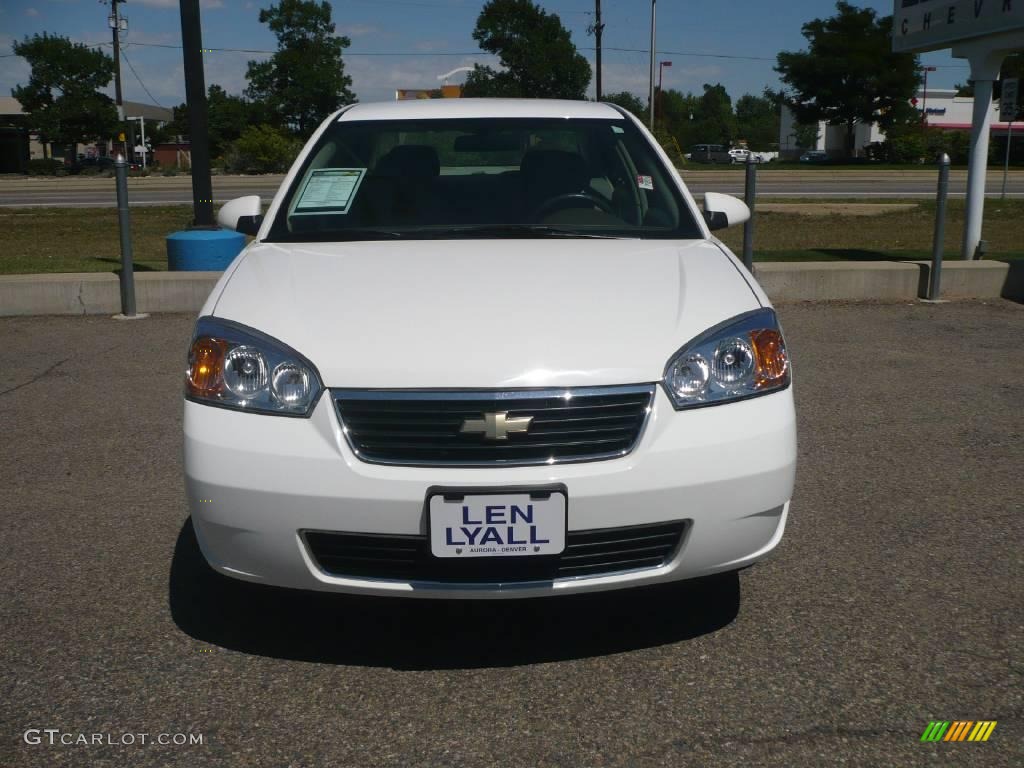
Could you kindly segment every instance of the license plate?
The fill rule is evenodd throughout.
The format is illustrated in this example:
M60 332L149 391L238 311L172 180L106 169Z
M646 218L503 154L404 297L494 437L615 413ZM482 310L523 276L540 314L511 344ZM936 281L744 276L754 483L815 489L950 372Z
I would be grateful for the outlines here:
M431 552L438 558L460 558L557 555L565 548L567 520L567 497L565 491L476 493L466 494L439 491L428 497L428 510Z

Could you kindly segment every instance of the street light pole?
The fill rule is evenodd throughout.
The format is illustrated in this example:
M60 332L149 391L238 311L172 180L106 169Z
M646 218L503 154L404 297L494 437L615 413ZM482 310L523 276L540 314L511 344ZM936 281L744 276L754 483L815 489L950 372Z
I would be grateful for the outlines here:
M651 5L651 33L650 56L650 129L654 131L655 113L655 88L654 77L656 46L656 0L652 0Z
M658 76L658 82L657 95L659 101L663 101L663 68L667 66L672 67L672 61L659 61Z
M938 67L932 66L926 66L922 68L924 73L922 103L922 135L925 134L927 126L927 93L928 73L936 71Z

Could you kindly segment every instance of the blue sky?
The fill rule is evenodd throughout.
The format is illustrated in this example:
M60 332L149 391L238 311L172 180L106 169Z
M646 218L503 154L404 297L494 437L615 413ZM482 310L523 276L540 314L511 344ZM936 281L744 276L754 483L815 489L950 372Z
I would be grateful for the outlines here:
M665 72L665 87L699 92L704 82L723 82L734 99L746 92L760 93L765 85L778 87L778 79L772 68L777 51L802 49L801 25L811 18L832 15L835 4L824 0L721 0L714 2L662 0L658 3L658 58L674 62ZM437 76L460 66L493 60L488 55L470 55L479 50L471 36L483 0L333 0L337 30L353 39L344 61L360 101L391 100L395 89L437 86ZM125 98L170 106L184 101L181 51L170 46L181 45L178 0L128 0L120 10L129 20L125 52L136 74L122 65ZM28 65L10 54L12 41L43 30L87 43L109 42L108 6L94 0L0 0L0 94L8 95L13 86L28 79ZM630 90L644 95L648 81L648 53L611 49L649 49L650 3L645 0L602 0L605 29L604 91ZM270 6L270 0L201 0L204 47L273 50L276 38L258 21L259 8ZM266 55L257 53L216 52L206 56L206 80L237 94L245 88L246 61ZM593 0L547 0L539 4L560 16L580 48L594 46L585 29L592 19ZM929 77L929 87L943 88L967 80L968 68L945 51L925 55L923 62L941 67ZM893 2L861 1L860 5L891 14ZM752 58L731 59L682 54L709 54ZM593 50L581 50L593 63Z

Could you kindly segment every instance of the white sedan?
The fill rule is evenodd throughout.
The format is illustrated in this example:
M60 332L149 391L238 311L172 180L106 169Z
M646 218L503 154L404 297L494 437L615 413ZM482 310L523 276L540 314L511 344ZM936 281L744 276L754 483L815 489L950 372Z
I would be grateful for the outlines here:
M186 489L199 546L215 571L247 581L295 588L379 595L482 598L527 597L616 589L691 578L747 567L773 551L783 535L796 471L796 432L789 357L776 314L754 278L710 230L743 222L750 211L737 199L708 192L701 212L665 154L638 120L613 105L571 101L454 99L353 105L327 118L305 146L264 217L255 196L226 203L219 222L256 236L223 274L201 312L188 353L184 411Z

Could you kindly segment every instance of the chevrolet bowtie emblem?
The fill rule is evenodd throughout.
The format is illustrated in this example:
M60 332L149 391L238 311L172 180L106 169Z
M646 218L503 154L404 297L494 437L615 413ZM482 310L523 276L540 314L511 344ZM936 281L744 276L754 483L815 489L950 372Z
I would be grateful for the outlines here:
M465 419L460 428L460 433L477 433L482 434L486 440L507 440L510 434L527 432L534 417L508 417L508 412L499 412L495 413L484 413L482 419Z

